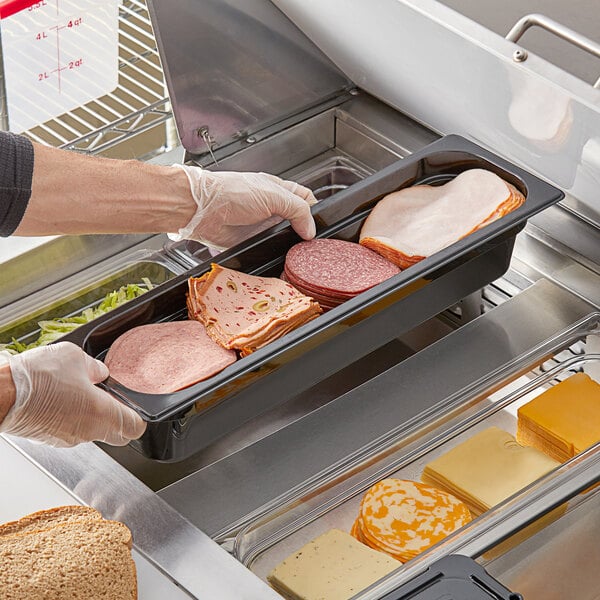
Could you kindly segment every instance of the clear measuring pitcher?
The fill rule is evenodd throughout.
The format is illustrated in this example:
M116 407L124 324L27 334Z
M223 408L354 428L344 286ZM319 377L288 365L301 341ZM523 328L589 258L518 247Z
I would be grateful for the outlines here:
M115 89L118 83L118 10L122 0L44 0L36 2L25 0L0 0L0 25L4 79L9 130L19 133L74 109Z

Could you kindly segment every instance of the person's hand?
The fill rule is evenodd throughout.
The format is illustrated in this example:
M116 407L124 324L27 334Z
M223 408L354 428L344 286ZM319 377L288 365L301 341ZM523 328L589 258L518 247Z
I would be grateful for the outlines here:
M315 234L315 225L309 207L317 202L310 190L296 183L283 180L273 175L263 173L213 172L190 166L176 165L185 171L189 181L192 194L197 206L196 212L188 224L175 235L172 239L189 239L201 242L216 249L226 249L287 218L296 232L305 240L313 238Z
M9 357L9 365L16 390L15 402L0 425L0 431L61 447L67 447L88 441L103 441L112 445L124 445L142 435L146 426L140 416L107 393L94 385L106 379L109 373L108 368L101 362L92 358L77 346L69 342L62 342L37 348Z

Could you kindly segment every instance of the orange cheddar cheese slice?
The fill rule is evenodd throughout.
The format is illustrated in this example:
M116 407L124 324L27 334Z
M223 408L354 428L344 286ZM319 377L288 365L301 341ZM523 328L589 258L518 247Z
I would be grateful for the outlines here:
M577 373L555 385L518 409L517 439L520 443L537 448L560 462L564 462L596 443L600 440L600 385L585 373Z

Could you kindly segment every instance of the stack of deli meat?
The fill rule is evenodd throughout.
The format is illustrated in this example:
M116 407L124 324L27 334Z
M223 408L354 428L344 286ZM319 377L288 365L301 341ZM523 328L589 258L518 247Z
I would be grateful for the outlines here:
M238 350L242 356L246 356L303 324L313 319L321 313L321 308L315 300L301 293L290 284L277 278L251 276L213 263L211 270L201 277L189 279L188 310L190 318L198 320L204 325L209 336L224 348Z
M303 293L317 300L323 309L330 309L400 272L399 268L378 254L356 243L335 239L314 239L310 241L298 243L289 250L286 256L284 273L281 278L290 283Z
M209 337L203 325L196 321L175 321L163 323L148 324L132 328L117 338L111 346L105 358L105 363L109 368L112 377L130 389L144 393L162 394L174 392L211 377L236 361L237 357L235 352L222 347Z
M405 188L387 195L373 209L361 229L360 244L375 251L403 269L415 264L511 212L523 204L526 198L513 186L492 172L481 169L469 169L442 186L420 185Z

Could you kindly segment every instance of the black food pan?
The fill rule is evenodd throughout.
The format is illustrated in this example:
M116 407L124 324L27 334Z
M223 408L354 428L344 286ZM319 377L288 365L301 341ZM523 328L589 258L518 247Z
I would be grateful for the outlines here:
M151 395L132 391L110 378L102 385L114 395L133 408L149 422L146 434L131 444L147 457L164 461L181 460L200 450L252 418L273 408L378 348L499 277L508 269L515 237L529 217L560 200L562 192L501 158L458 136L450 135L313 206L318 236L357 241L362 224L377 201L390 192L419 183L443 183L471 167L492 170L527 196L524 204L509 214L315 319L235 363L209 379L172 394ZM92 356L102 358L113 341L128 329L142 324L186 318L187 278L200 276L211 268L208 260L92 323L81 327L65 338L79 345ZM300 240L289 225L281 224L214 258L224 266L257 275L278 276L282 273L286 251Z

